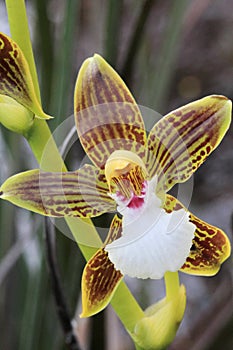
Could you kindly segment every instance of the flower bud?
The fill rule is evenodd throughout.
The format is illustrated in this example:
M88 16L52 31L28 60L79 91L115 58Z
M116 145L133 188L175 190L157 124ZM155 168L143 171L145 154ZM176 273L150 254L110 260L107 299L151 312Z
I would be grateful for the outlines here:
M14 132L21 134L25 134L32 125L33 123L34 117L33 113L17 102L13 99L9 97L4 95L0 95L0 123L1 123L8 129Z
M151 306L145 310L145 317L138 321L135 327L133 337L134 341L143 349L148 350L161 350L166 348L173 340L175 336L184 314L186 303L186 294L185 287L181 284L178 294L174 296L174 298L169 299L166 297L155 304Z
M0 94L8 96L14 99L19 103L34 113L37 118L44 119L49 119L52 118L43 111L39 100L36 91L35 85L32 77L29 65L23 53L17 43L13 41L10 37L0 32L0 73L1 79L0 90Z

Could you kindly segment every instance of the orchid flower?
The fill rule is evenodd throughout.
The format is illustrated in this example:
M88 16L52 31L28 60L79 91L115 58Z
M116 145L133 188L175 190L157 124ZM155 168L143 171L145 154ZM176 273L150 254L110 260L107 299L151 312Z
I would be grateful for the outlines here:
M83 317L92 315L103 309L110 301L124 274L131 277L161 279L167 271L175 272L179 270L188 274L209 276L217 273L221 264L230 256L230 242L222 230L203 221L195 216L168 192L175 184L187 181L214 149L218 146L230 125L231 111L231 103L225 96L213 95L188 104L169 113L156 123L147 136L140 110L129 90L119 76L100 55L95 55L83 63L77 78L74 96L74 112L78 135L84 150L94 165L86 164L76 171L63 173L43 172L38 169L21 173L7 179L0 189L0 197L22 207L40 214L55 217L67 216L85 218L92 218L108 212L113 213L113 219L105 242L88 262L84 270L82 279ZM25 97L17 102L32 110L30 99ZM6 95L11 95L7 90Z

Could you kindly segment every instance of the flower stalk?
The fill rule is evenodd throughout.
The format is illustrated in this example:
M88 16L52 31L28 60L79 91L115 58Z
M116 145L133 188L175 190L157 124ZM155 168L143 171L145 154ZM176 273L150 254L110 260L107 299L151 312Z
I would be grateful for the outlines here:
M40 102L40 92L35 63L33 53L30 37L29 29L28 25L26 9L25 5L24 0L6 0L6 5L8 16L8 20L10 28L11 36L14 40L19 46L23 52L26 59L29 65L30 70L34 86L35 91L38 99Z
M175 296L179 294L180 286L179 280L179 276L178 272L169 272L169 271L165 273L164 277L166 289L166 297L168 301L172 300Z

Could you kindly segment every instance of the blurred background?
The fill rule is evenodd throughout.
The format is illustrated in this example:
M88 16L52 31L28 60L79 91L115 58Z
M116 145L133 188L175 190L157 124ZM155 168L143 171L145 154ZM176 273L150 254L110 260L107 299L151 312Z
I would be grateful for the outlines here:
M84 59L99 52L123 77L140 105L149 107L162 114L198 98L211 94L221 94L233 99L233 4L231 0L95 0L32 0L26 2L31 34L40 81L44 110L57 117L49 123L52 131L73 112L73 91L77 73ZM0 208L0 350L60 350L68 348L64 345L64 336L58 318L46 261L46 243L44 237L44 222L42 218L2 201ZM233 278L232 257L224 264L218 276L209 278L195 277L179 274L187 289L187 307L185 316L175 340L168 350L229 350L233 348ZM80 320L80 282L84 261L75 242L58 232L56 236L57 258L66 299L70 314L74 320L82 350L133 350L133 344L110 307L89 320ZM232 126L220 146L194 176L194 186L190 210L204 220L225 230L232 241L233 229L233 130ZM12 174L38 166L25 141L19 136L0 127L0 177L1 183ZM143 281L126 279L136 298L144 308L155 302L164 295L163 281ZM0 0L0 31L9 34L5 2ZM77 152L73 150L67 159L70 169L76 166L72 156Z

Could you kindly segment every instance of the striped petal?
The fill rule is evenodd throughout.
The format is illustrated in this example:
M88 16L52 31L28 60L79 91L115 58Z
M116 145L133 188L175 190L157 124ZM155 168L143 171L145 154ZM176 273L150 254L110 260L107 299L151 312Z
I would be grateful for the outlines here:
M231 101L223 96L212 95L191 103L176 110L170 113L163 118L154 126L149 135L148 142L148 151L147 168L151 177L157 174L159 185L158 190L169 190L174 184L186 181L205 160L210 153L218 146L230 125L231 113Z
M27 62L21 50L17 44L10 38L4 34L0 32L0 94L6 95L14 99L19 103L30 110L40 118L45 119L50 119L51 117L44 113L38 100L35 91L29 67Z
M216 274L219 270L221 265L230 255L231 248L230 243L228 238L222 230L203 221L190 213L189 217L191 222L196 226L195 236L193 240L193 244L189 255L186 261L180 270L186 273L196 275L211 276ZM167 194L165 205L164 206L166 211L169 212L179 210L182 208L185 209L183 205L175 198Z
M100 215L108 211L115 211L116 207L115 201L108 196L108 187L103 172L90 165L86 165L79 170L72 172L62 173L42 172L38 169L21 173L7 179L0 189L0 195L2 199L5 199L19 206L43 215L58 217L62 217L66 216L88 218Z
M86 152L96 166L103 168L108 158L113 151L122 149L127 150L131 150L143 158L145 154L146 134L142 117L139 109L134 99L126 86L119 76L103 58L97 54L93 57L88 59L83 63L78 76L76 84L74 100L75 118L79 137Z
M82 305L83 309L81 317L88 317L97 313L106 307L110 301L113 295L123 276L119 271L115 270L113 263L109 260L107 252L101 247L96 253L87 263L83 272L82 281ZM122 226L122 221L116 214L110 226L109 233L105 244L112 242L112 240L119 238L121 236Z

